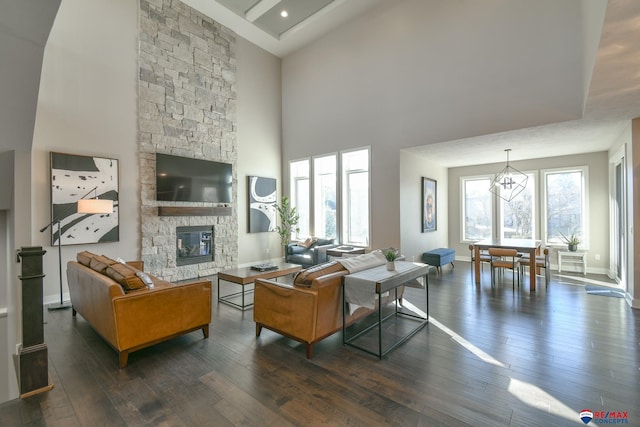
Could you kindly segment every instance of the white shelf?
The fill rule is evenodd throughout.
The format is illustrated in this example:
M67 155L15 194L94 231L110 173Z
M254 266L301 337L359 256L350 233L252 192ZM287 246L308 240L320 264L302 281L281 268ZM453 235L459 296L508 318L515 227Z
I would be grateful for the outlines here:
M563 263L565 264L576 265L582 268L583 275L586 275L587 265L587 261L586 252L571 251L558 251L558 273L562 272Z

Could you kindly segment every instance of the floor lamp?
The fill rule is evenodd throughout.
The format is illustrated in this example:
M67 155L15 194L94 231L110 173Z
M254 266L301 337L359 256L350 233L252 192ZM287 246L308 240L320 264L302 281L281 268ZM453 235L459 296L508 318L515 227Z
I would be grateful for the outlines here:
M97 193L93 198L85 199L88 195L97 190L97 187L94 187L77 201L77 213L88 214L104 214L113 212L113 200L102 200L97 198ZM71 212L70 210L66 210L60 217L56 218L39 231L43 232L55 224L57 225L58 238L59 272L59 283L60 299L59 303L55 303L48 305L47 309L52 310L65 309L70 307L70 304L64 303L63 296L62 264L61 243L62 238L61 229L61 220Z

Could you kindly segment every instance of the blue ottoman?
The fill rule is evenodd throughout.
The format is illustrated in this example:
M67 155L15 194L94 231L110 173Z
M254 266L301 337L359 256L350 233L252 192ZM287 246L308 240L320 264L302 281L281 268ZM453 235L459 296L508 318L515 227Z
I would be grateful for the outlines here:
M441 266L450 263L454 267L453 261L455 260L455 250L448 248L439 248L423 253L422 256L422 261L427 264L431 266L435 266L437 273L441 273Z

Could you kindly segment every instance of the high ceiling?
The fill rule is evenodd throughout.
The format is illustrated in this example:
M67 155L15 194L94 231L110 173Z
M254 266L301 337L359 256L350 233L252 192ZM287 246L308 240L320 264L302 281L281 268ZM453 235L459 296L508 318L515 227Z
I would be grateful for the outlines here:
M443 137L426 145L409 148L413 152L424 155L448 167L486 163L503 162L503 149L512 148L511 160L566 155L607 150L625 128L631 119L640 117L640 9L640 0L608 0L601 36L598 41L585 40L598 48L590 81L585 83L588 89L581 118L574 120L488 135L469 133L477 136L461 139ZM210 16L248 40L279 57L284 58L314 41L383 9L390 10L400 4L413 0L182 0L187 4ZM30 42L20 34L43 34L42 49L59 3L41 0L34 7L46 7L47 13L13 13L10 9L0 27L0 51L13 58L12 67L18 70L40 70L41 52L33 57L34 65L23 59L31 51L23 46L24 41ZM14 123L16 113L24 116L26 109L34 112L37 93L25 97L28 87L37 91L39 75L36 71L29 80L23 71L15 71L22 74L22 79L0 79L6 90L20 91L21 96L8 96L6 103L0 103L0 110L4 111L4 123ZM16 131L0 142L0 152L32 139L33 121L22 120L24 129L8 126ZM31 20L20 25L14 25L21 16L46 16L49 22L45 24ZM520 90L532 98L536 97L536 88L523 85ZM31 102L23 108L16 108L15 99ZM549 90L571 94L564 87L554 87ZM285 19L280 16L281 9L286 9L290 15ZM587 3L602 0L569 0ZM14 81L25 82L21 87L15 87ZM540 40L547 29L540 27ZM538 2L528 2L526 7L534 7ZM536 41L526 40L529 45ZM490 4L499 5L496 0Z
M334 0L313 0L309 1L291 0L216 0L221 4L230 9L242 18L246 19L251 22L259 28L272 36L280 40L286 32L305 21L309 20L314 16L320 16L317 14Z
M34 0L26 2L4 1L0 0L0 59L0 114L0 154L7 151L28 149L31 145L34 129L40 77L44 48L60 4L61 0Z
M640 117L640 19L640 3L636 0L610 0L607 5L603 28L600 39L586 40L585 44L594 43L597 53L583 113L581 119L489 135L479 136L452 141L448 140L411 148L414 153L426 155L447 167L498 162L503 161L503 149L512 148L511 160L567 155L607 150L628 125L628 120ZM369 13L375 13L376 8L391 8L397 0L182 0L187 4L208 15L250 41L275 55L283 58L319 38ZM280 17L281 10L288 10L288 18ZM558 91L567 89L558 86Z
M362 15L386 0L183 0L183 2L235 31L239 35L277 56L283 57L324 35L330 31ZM289 15L285 18L280 15L284 9Z

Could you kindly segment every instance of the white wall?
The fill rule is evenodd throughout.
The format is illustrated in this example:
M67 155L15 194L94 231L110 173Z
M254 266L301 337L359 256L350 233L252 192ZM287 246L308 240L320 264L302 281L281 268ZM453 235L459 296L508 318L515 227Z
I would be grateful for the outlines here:
M392 143L403 148L574 119L581 116L587 91L584 86L592 65L599 32L605 7L601 2L559 2L551 0L525 1L446 2L435 0L405 0L382 3L366 14L333 31L321 39L283 59L283 112L285 157L298 158L306 155L308 145L327 145L329 149L353 145L356 139L371 139L373 145ZM513 26L518 26L518 36L513 36Z
M400 172L401 242L402 252L408 260L414 260L420 262L422 253L439 247L448 247L448 228L456 223L449 220L448 183L447 169L432 162L427 158L413 155L405 151L400 152ZM423 176L437 181L436 194L437 227L436 231L422 233L422 180Z
M9 249L8 216L6 210L0 210L0 348L10 349L15 344L8 341L8 308L7 301L8 285L14 281L9 275L8 256ZM10 382L8 377L12 366L9 362L11 359L11 351L0 351L0 402L4 402L10 398L9 386Z
M57 247L51 247L50 230L40 234L38 230L50 221L50 188L49 151L73 154L115 158L119 160L119 242L92 245L64 246L62 250L64 293L68 299L65 270L66 261L73 259L78 251L85 250L125 259L139 259L139 182L137 160L137 2L103 0L88 2L81 0L65 0L61 5L45 50L36 119L32 157L33 166L32 189L34 244L44 247L47 252L45 256L45 303L59 300L59 282Z
M248 233L248 204L247 175L277 178L278 201L282 195L281 164L281 100L280 59L261 49L242 38L237 37L237 72L236 76L237 104L238 186L238 265L248 265L271 259L278 260L282 255L279 238L276 232L256 233Z
M594 46L585 47L584 32L598 31L596 17L604 15L604 7L596 2L571 3L546 0L535 2L445 2L433 0L406 0L399 2L383 2L368 13L283 59L283 164L285 181L288 161L357 147L371 146L372 224L372 247L398 245L400 238L400 160L399 149L578 118L582 113L585 97L584 80L588 62L592 61ZM504 28L512 28L515 21L523 34L536 37L507 38ZM582 16L586 7L594 15ZM553 70L539 66L554 63Z

